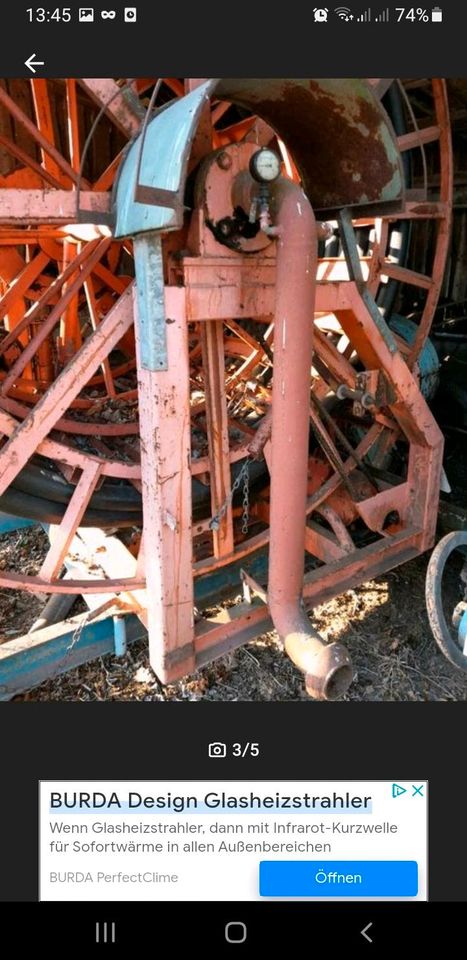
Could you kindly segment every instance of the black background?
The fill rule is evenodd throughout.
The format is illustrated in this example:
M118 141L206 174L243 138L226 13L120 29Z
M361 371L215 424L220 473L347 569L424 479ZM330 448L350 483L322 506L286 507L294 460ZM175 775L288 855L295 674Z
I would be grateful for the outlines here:
M464 744L465 704L399 704L311 703L152 703L71 704L0 704L0 727L2 735L2 784L0 802L0 900L33 900L37 898L38 848L38 780L43 779L351 779L384 779L414 782L429 778L429 876L430 898L437 900L466 900L467 835L464 827L467 778ZM260 758L214 760L207 757L208 742L260 742ZM13 829L21 821L21 833Z
M242 703L47 704L41 703L0 704L0 901L34 901L37 897L38 859L38 779L152 779L251 778L430 780L430 896L435 900L466 900L467 837L463 826L467 783L464 742L467 711L463 703L392 704ZM136 0L138 23L128 26L118 20L92 24L28 24L26 8L35 5L29 0L2 7L2 76L30 76L23 62L33 54L45 63L36 76L154 76L466 76L467 5L439 0L444 12L444 24L384 24L313 23L313 4L289 3L284 6L247 3L158 4ZM262 755L256 760L208 760L208 741L259 741ZM359 11L370 5L374 13L388 5L369 2L346 4ZM95 2L94 7L121 9L126 4ZM250 904L247 909L270 909L272 905ZM81 4L66 2L74 10Z
M441 6L444 12L443 23L396 23L395 6L411 6L399 0L394 3L350 0L345 5L359 13L370 6L374 15L390 6L392 20L387 24L342 22L332 13L336 4L327 0L295 1L282 5L246 0L193 0L189 3L156 3L152 0L74 2L66 0L61 5L76 10L81 6L93 6L95 10L114 9L121 15L112 20L96 19L93 24L79 23L76 15L70 24L30 23L25 9L41 7L51 11L57 6L55 1L16 0L2 6L2 76L30 75L23 63L34 52L45 64L42 76L82 76L84 64L92 76L183 76L202 77L249 76L254 77L277 76L372 76L463 76L466 65L467 5L455 0L435 0L426 5L429 15L433 6ZM124 24L122 10L127 5L135 5L139 11L136 23ZM328 23L314 23L313 8L320 5L329 7Z

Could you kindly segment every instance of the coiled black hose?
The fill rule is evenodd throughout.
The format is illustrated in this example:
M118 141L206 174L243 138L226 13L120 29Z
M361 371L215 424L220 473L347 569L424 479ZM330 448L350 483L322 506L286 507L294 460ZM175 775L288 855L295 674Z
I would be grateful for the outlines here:
M75 488L64 480L49 466L29 463L18 475L13 483L0 497L0 510L11 515L44 523L59 524L64 515L69 500ZM101 488L92 495L89 505L81 522L81 526L95 526L103 529L142 526L142 501L140 493L128 482L105 480ZM192 486L193 514L195 521L209 516L210 506L210 488L193 477ZM256 491L267 482L267 468L263 462L252 462L249 467L250 489ZM231 474L233 483L242 467L243 460L232 465ZM241 502L242 490L234 498L234 503Z
M66 482L62 476L55 470L51 470L46 464L41 465L31 462L23 468L14 481L14 487L18 490L32 496L64 504L68 503L75 489L73 485ZM141 512L141 495L133 485L124 481L110 482L106 481L101 488L92 495L89 507L98 511Z

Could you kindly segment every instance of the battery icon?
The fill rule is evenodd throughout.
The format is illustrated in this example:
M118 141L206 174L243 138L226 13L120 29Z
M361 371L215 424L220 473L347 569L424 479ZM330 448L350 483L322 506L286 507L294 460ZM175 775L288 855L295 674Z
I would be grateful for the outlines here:
M442 10L440 7L434 7L436 8L432 8L432 21L435 22L442 22L443 17Z

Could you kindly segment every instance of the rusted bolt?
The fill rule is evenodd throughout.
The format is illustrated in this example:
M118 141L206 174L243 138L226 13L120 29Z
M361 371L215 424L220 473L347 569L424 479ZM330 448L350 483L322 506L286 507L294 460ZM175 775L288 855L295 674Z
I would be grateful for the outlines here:
M339 400L351 399L354 400L361 400L363 395L363 391L359 390L353 390L345 384L340 384L336 391L336 395Z
M376 402L375 397L368 393L364 393L361 399L361 403L364 408L369 409L374 406L376 406Z
M232 159L229 154L223 151L217 156L217 163L219 167L223 170L229 170L232 165Z
M324 222L317 222L318 240L325 240L329 239L333 236L334 230L332 223L322 221Z
M363 408L368 409L377 404L374 396L362 390L353 390L343 383L337 387L336 395L339 400L351 399L355 402L360 403Z
M360 389L353 390L345 384L340 384L336 391L336 395L339 400L350 399L361 402L363 406L369 406L374 404L375 402L374 398L368 393Z

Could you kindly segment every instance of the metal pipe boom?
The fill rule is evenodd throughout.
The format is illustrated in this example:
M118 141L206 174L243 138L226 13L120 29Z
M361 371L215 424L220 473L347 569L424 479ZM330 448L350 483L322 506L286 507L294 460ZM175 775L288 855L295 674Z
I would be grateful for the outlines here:
M291 659L305 673L308 692L318 699L335 699L343 694L353 680L351 662L345 647L336 643L325 645L317 632L313 630L306 614L302 597L304 569L309 432L310 375L312 362L317 260L317 228L313 210L302 189L291 181L282 180L277 187L277 248L274 371L272 409L272 450L268 602L274 625Z

